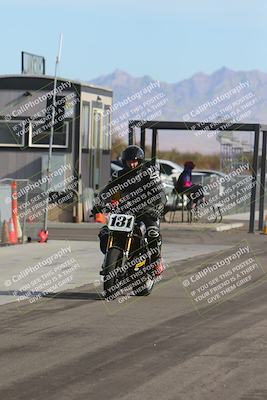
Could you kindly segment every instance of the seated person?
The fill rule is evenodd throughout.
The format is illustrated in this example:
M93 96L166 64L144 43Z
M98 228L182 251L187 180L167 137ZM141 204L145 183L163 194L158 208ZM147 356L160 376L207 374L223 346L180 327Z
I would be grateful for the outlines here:
M186 161L184 164L184 169L182 173L180 175L174 186L177 193L181 195L185 194L188 197L189 201L186 208L190 209L194 208L198 205L203 202L204 195L203 193L203 189L201 185L193 184L192 181L192 171L195 167L195 164L191 161Z

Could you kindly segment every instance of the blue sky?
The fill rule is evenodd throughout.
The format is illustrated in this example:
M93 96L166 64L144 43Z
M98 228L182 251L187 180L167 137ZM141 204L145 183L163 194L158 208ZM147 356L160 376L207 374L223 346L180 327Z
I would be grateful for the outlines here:
M60 31L64 36L62 58L59 70L61 76L86 80L110 73L117 69L125 70L134 76L150 75L155 79L168 82L177 82L199 72L210 73L224 66L234 70L244 70L257 69L267 72L267 50L266 46L267 30L267 0L82 0L1 0L1 53L0 74L20 73L20 54L22 50L46 56L47 64L47 74L53 73Z

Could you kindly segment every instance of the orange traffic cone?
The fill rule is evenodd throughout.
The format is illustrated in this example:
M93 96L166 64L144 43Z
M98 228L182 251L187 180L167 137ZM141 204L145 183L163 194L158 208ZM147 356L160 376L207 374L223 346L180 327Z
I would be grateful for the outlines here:
M12 218L10 218L9 223L9 241L11 244L15 244L19 241L18 240L15 230L14 225Z
M4 244L9 244L9 233L8 222L5 220L3 221L2 230L1 243Z
M20 240L22 239L22 231L18 215L14 214L12 218L13 222L16 235L19 241Z
M18 239L22 239L22 233L19 220L18 211L17 191L17 183L16 181L12 181L11 185L12 193L12 217L15 231L17 238Z
M97 222L101 223L106 224L107 221L106 218L103 213L97 213L95 216L95 222Z
M263 230L263 234L267 235L267 216L266 214L265 218Z

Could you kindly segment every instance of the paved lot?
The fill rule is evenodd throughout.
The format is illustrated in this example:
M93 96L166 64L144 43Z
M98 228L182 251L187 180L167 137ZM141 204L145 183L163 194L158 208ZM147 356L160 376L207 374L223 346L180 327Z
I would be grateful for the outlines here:
M25 293L27 293L27 288L23 289L26 285L30 285L34 292L42 292L56 285L49 284L52 278L59 284L52 290L48 292L56 292L71 289L100 280L99 272L103 259L103 257L99 250L99 243L95 241L80 241L58 240L52 240L45 244L31 243L19 246L6 247L0 249L1 258L0 273L0 305L13 301L18 302L18 298ZM186 244L164 243L162 253L167 267L171 262L184 260L194 256L208 254L228 248L230 246L217 245L193 244ZM77 266L70 274L66 273L62 276L62 272L67 271L71 265ZM42 281L43 289L38 289ZM73 262L69 263L70 260L74 260ZM50 263L51 256L53 259ZM69 277L71 279L63 279Z
M200 246L248 246L251 254L257 259L259 275L253 275L248 285L234 295L226 296L220 305L195 304L188 290L182 284L187 277L197 276L203 265L213 265L233 253L236 249L217 251L212 256L200 255L185 261L180 260L171 262L168 271L150 296L145 298L132 297L124 302L115 301L111 303L101 300L97 289L92 285L84 285L64 292L55 297L45 298L32 305L23 301L19 308L15 301L1 306L1 347L0 391L1 399L12 400L86 400L114 399L119 400L159 399L176 400L267 400L266 372L267 368L267 336L266 332L267 318L266 264L267 248L267 235L248 235L245 229L225 233L207 232L191 232L186 235L181 232L169 232L164 234L165 246ZM92 257L87 260L92 263Z

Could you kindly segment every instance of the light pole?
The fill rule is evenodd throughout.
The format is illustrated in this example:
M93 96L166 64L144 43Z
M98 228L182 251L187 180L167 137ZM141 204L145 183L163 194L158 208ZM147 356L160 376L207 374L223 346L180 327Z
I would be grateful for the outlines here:
M45 208L43 228L44 229L40 232L43 236L44 240L41 239L43 238L39 235L41 240L39 241L42 242L47 241L48 237L47 224L48 226L48 213L49 199L50 179L51 169L52 149L53 143L54 127L55 117L56 97L57 75L58 63L59 65L61 55L63 36L64 35L60 34L60 40L58 54L56 58L55 68L54 83L53 95L52 112L51 127L49 145L48 161L47 172L46 186L45 193L46 197Z

